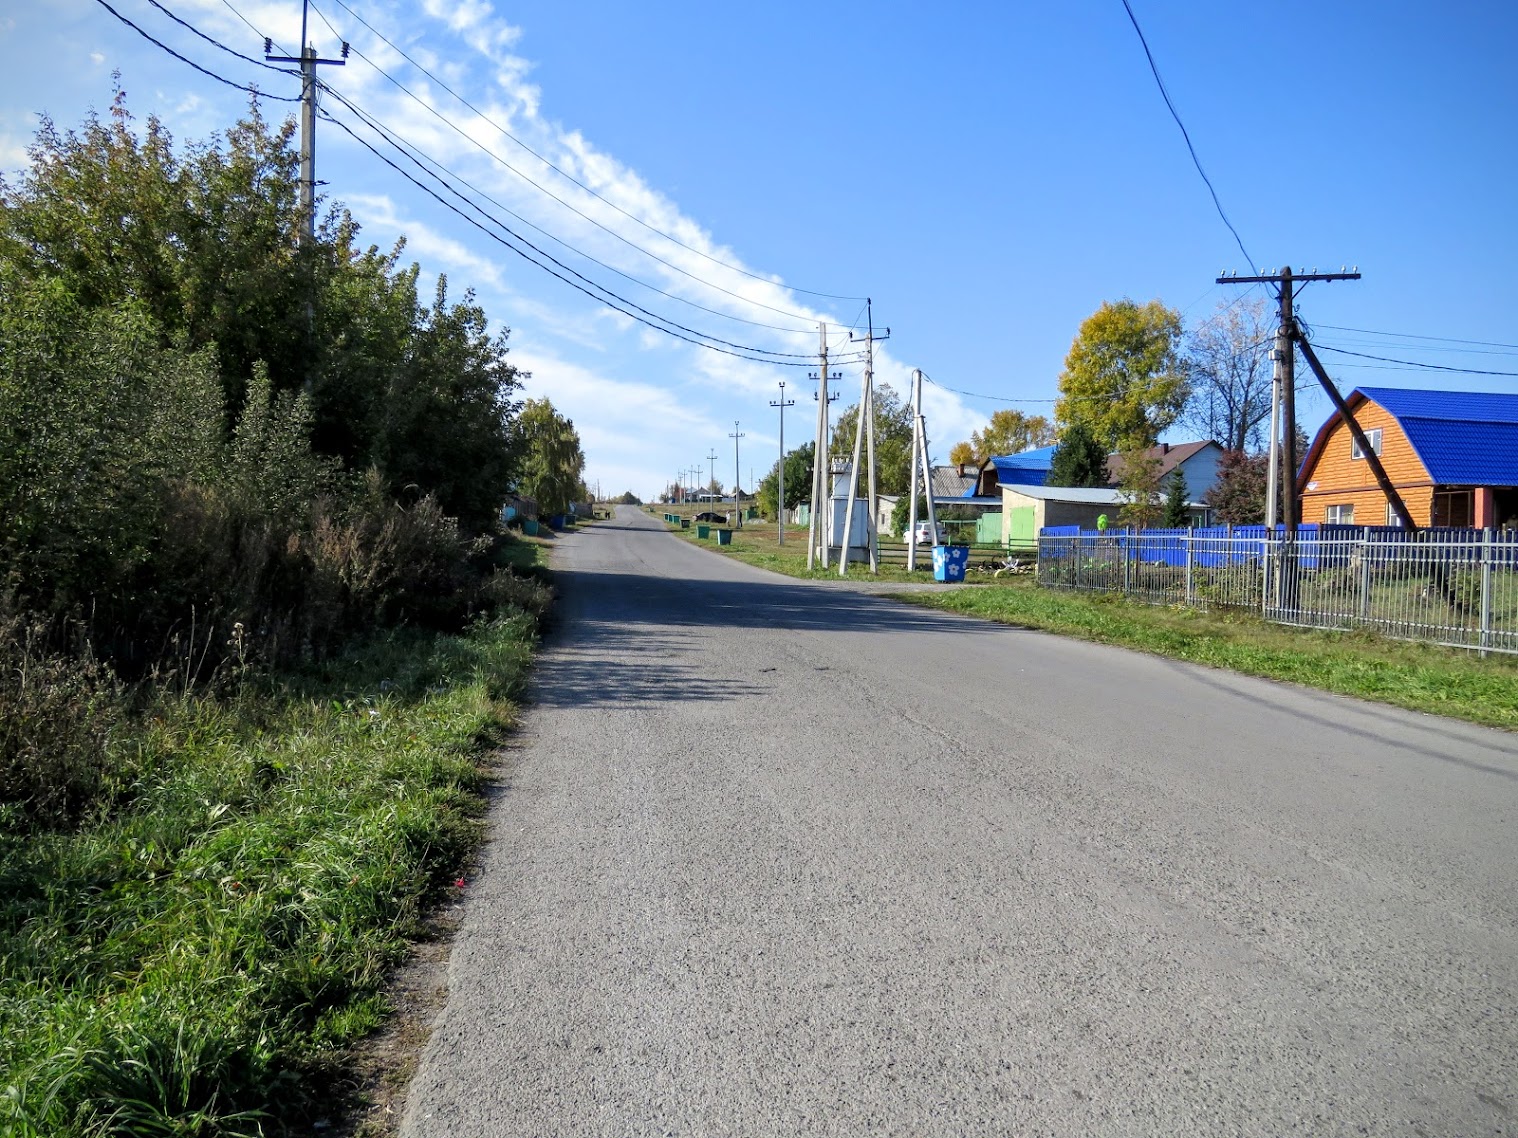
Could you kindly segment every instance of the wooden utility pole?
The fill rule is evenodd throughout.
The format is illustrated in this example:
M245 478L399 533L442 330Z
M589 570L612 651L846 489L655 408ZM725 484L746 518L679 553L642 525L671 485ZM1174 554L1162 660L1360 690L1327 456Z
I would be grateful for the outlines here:
M1358 270L1333 273L1310 273L1294 274L1288 265L1278 271L1249 276L1225 274L1216 279L1217 284L1246 284L1263 283L1276 288L1279 311L1279 321L1275 346L1280 387L1280 407L1284 421L1280 431L1284 457L1286 492L1283 496L1282 508L1286 542L1294 543L1299 519L1298 512L1295 397L1294 346L1301 338L1294 314L1295 285L1323 281L1358 280L1362 277Z
M784 412L786 407L795 406L795 401L785 399L785 380L779 380L780 393L779 400L770 401L770 406L779 408L779 462L777 468L777 506L778 528L777 543L783 547L785 524L785 505L784 472L786 454L784 444Z

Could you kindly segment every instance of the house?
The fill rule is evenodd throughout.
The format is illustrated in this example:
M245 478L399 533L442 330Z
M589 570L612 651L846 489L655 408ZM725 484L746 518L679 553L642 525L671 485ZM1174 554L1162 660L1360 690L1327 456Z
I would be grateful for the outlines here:
M1495 528L1518 527L1518 394L1481 393L1366 387L1353 390L1345 400L1417 526ZM1342 416L1336 411L1315 435L1301 466L1296 485L1302 502L1301 521L1361 525L1395 525L1399 522Z
M1161 443L1144 451L1145 455L1158 461L1159 484L1162 493L1177 470L1184 478L1188 499L1199 501L1204 500L1218 481L1219 468L1226 452L1217 442L1207 440L1180 444ZM1115 486L1121 482L1123 455L1113 454L1108 457L1107 472L1109 484Z
M1040 486L1045 484L1055 450L1054 445L1025 451L1014 455L991 457L990 462L995 472L996 481L999 486L1012 485L1029 485Z
M1125 503L1121 492L1111 488L1089 488L1003 485L1001 489L1002 501L1002 541L1015 549L1033 547L1040 531L1047 526L1079 526L1084 529L1096 529L1098 517L1105 514L1114 528L1118 526L1117 514ZM1188 503L1192 524L1206 524L1208 508L1194 499Z
M981 492L988 478L994 487L995 477L989 462L978 466L963 464L931 467L932 502L937 512L952 507L966 507L982 516L982 521L977 523L974 538L975 542L996 543L1002 530L998 518L989 516L998 514L1002 502L994 491L987 493ZM877 528L881 535L894 534L891 521L897 502L905 495L897 494L878 495Z

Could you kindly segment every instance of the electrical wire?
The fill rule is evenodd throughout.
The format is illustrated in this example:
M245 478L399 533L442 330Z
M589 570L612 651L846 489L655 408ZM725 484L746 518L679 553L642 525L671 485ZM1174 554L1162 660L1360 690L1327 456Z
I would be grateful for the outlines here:
M478 149L531 186L633 250L702 285L751 305L796 320L809 321L810 317L766 304L733 291L697 275L639 245L573 205L514 166L498 153L481 143L448 117L413 92L396 78L380 67L360 50L355 48L352 52L373 68L397 88L471 145ZM313 9L335 35L340 35L323 13L313 5Z
M585 252L514 211L508 206L464 177L413 145L398 138L396 132L329 84L323 83L322 88L345 106L362 121L402 153L414 164L436 177L435 170L447 175L522 224L536 231L572 253L635 284L673 300L716 316L753 326L793 334L812 334L816 326L802 328L784 326L753 320L714 309L668 291L638 278Z
M279 49L280 53L286 55L290 54L285 48L271 37L267 37L256 27L228 0L222 0L223 5L230 11L258 37L269 39L274 46Z
M1447 337L1388 332L1322 324L1316 327L1339 331L1394 338L1421 340L1430 340L1445 343L1471 345L1493 348L1518 349L1518 344L1494 342Z
M260 98L289 103L298 103L300 98L267 94L254 87L241 84L227 78L196 63L156 38L118 11L106 0L95 0L121 22L164 51L202 74L220 83Z
M677 324L621 297L560 262L498 221L494 223L515 240L565 272L585 283L581 284L539 260L464 212L407 172L348 127L342 120L322 111L320 117L343 131L387 166L439 203L490 238L546 272L595 300L653 329L700 347L753 362L788 367L812 367L811 356L798 353L780 353L733 343Z
M1012 404L1034 403L1039 404L1054 404L1058 399L1016 399L966 391L950 387L934 379L927 373L923 371L923 378L936 387L948 392L965 397L989 401Z
M833 300L864 301L866 297L827 293L784 284L727 262L687 243L674 236L659 229L618 205L564 170L528 145L461 95L436 75L420 64L400 47L377 30L343 0L334 0L338 5L371 32L375 37L395 51L409 63L482 119L550 169L571 183L650 232L726 269L765 283L785 288L789 291ZM362 58L398 87L431 111L430 106L413 94L381 68L359 53ZM577 209L545 188L532 181L497 156L491 155L542 191L578 213ZM314 3L311 7L332 27ZM647 255L653 257L652 253L635 246Z
M1237 230L1224 211L1215 188L1202 166L1187 129L1182 121L1160 74L1146 38L1128 0L1121 0L1145 53L1151 71L1164 101L1181 132L1196 169L1207 187L1219 216L1232 234L1247 262L1252 267L1256 263L1248 253Z
M300 73L292 69L279 67L264 60L260 60L243 54L205 33L177 15L158 0L148 0L149 3L171 19L202 39L223 51L241 60L278 73L298 77Z
M1382 363L1402 365L1411 369L1432 370L1464 374L1518 377L1518 372L1470 369L1391 358L1315 344L1316 350L1378 361Z

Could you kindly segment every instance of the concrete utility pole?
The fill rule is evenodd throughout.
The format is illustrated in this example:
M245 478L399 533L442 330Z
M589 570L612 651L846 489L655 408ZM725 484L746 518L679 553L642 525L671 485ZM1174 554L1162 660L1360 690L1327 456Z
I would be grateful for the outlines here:
M340 59L319 58L307 41L309 0L303 0L300 57L272 56L272 37L265 37L266 62L299 63L302 77L299 205L303 214L302 243L314 241L315 219L315 129L318 86L316 65L344 66L350 49L348 42L343 41Z
M931 479L931 465L924 416L922 412L922 369L914 369L912 394L913 432L909 511L907 563L908 572L916 569L917 478L921 474L933 544L937 544L937 526Z
M872 301L867 297L866 364L850 476L850 487L843 537L844 552L840 565L840 576L846 574L852 522L858 491L861 429L866 442L868 478L867 489L867 538L870 573L878 573L878 507L873 388L873 342L890 338L890 328L879 338L873 332Z
M777 544L784 546L785 512L784 470L786 454L784 444L784 411L786 407L795 405L795 400L785 400L785 381L779 381L780 395L778 400L770 402L770 406L779 408L779 462L777 468L777 504L778 529Z
M828 367L828 349L825 322L819 322L819 335L820 371L814 377L820 381L814 444L814 467L810 494L807 569L813 568L817 557L823 494L818 488L826 486L826 422ZM825 541L822 552L823 567L827 566L827 551Z
M710 490L712 484L716 483L715 474L715 461L718 456L714 448L712 448L707 458L709 469L709 478L710 480L708 489Z
M735 528L742 528L742 506L740 492L739 440L746 435L738 430L739 421L735 419L735 431L728 436L734 440L735 463L734 501L735 505Z

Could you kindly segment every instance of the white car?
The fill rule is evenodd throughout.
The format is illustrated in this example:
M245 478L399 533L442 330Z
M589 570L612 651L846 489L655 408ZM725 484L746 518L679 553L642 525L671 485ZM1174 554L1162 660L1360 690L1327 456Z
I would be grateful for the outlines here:
M942 523L937 523L935 534L934 523L927 521L921 521L916 524L911 543L915 545L947 545L947 533L945 527Z

